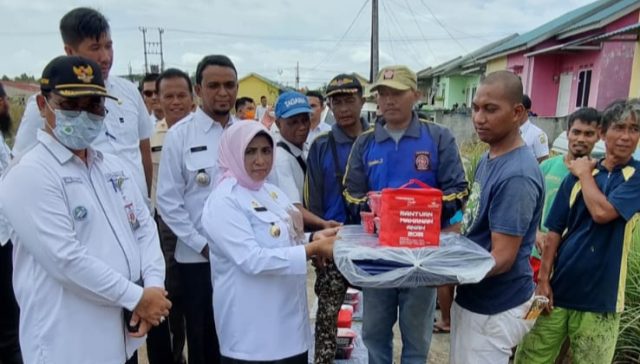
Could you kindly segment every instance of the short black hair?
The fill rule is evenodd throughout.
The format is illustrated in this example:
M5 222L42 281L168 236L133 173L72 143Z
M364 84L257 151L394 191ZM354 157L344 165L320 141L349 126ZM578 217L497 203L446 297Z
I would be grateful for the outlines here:
M578 120L588 124L596 123L596 127L599 129L602 125L602 116L600 112L596 109L591 107L585 107L577 110L570 114L568 118L567 130L570 130L575 121Z
M176 68L169 68L158 75L157 80L156 78L155 83L156 91L159 95L160 91L160 87L161 81L165 79L178 78L183 78L187 83L190 95L194 96L193 95L193 86L190 78L188 74Z
M532 102L529 96L525 94L523 96L522 103L526 110L531 110L532 104Z
M99 40L102 35L111 31L107 19L101 13L94 9L86 7L79 7L70 11L61 18L59 27L63 42L72 47L77 47L83 41L88 38Z
M523 87L521 79L513 72L504 70L500 70L488 74L485 78L481 80L480 85L499 84L503 87L504 95L511 102L514 104L518 104L522 103L523 97Z
M637 123L640 123L640 99L631 99L627 100L617 100L608 105L602 113L602 131L606 133L611 124L624 121L631 116Z
M236 111L241 107L249 103L254 103L254 101L252 98L248 97L239 97L235 102L235 109Z
M311 91L307 91L306 94L307 97L315 97L319 99L321 106L325 105L324 104L324 97L321 92L312 90Z
M158 79L159 75L158 73L148 73L140 80L139 85L139 91L142 92L143 90L144 83L150 82L154 82Z
M195 78L196 84L201 84L203 76L204 69L208 66L214 66L227 67L233 69L237 79L237 71L233 63L230 58L224 55L207 55L198 63Z
M266 99L267 97L264 95L263 94L260 98L262 101L262 99Z

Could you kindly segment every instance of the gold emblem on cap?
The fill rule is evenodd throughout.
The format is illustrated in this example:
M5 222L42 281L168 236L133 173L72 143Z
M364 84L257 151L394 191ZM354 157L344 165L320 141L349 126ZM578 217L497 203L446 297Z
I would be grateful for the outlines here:
M383 76L383 80L389 80L393 79L395 74L394 70L390 69L388 69L384 71Z
M281 230L277 224L273 223L272 223L270 228L269 231L270 235L275 238L277 238L280 236L281 232Z
M94 72L91 66L87 65L88 66L73 66L73 71L79 80L85 83L90 83L94 76Z

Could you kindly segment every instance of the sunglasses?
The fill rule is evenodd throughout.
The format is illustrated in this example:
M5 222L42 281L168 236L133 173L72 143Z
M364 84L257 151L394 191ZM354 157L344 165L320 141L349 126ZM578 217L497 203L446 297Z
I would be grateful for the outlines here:
M142 92L145 97L152 97L158 93L154 90L145 90Z

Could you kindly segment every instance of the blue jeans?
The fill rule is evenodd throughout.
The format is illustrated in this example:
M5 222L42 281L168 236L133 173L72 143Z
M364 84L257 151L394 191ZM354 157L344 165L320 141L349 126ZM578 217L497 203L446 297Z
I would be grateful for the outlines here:
M386 364L393 363L393 327L399 316L399 324L402 342L401 364L425 364L429 350L433 329L436 295L436 288L419 287L415 288L380 289L367 288L363 289L364 301L363 324L363 340L368 350L369 364Z

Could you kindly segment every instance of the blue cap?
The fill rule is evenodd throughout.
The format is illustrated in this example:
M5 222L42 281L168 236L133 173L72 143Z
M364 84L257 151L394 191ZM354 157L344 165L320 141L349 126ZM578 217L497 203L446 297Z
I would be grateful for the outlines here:
M289 91L281 94L278 98L275 107L275 114L276 118L288 118L298 114L307 113L311 113L312 111L310 107L306 96L298 92L293 91Z

